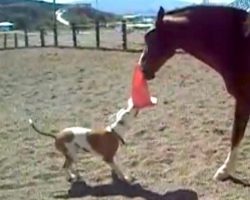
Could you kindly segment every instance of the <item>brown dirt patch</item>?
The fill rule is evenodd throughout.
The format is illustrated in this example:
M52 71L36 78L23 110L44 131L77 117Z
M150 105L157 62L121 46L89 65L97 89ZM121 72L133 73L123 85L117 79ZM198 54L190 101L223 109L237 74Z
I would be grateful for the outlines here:
M118 155L118 164L125 173L136 178L137 185L111 184L110 169L101 161L88 155L81 156L78 167L85 180L89 186L83 186L82 198L87 199L125 199L131 197L138 199L194 200L196 193L201 200L222 200L249 199L250 193L249 188L228 182L222 183L213 181L212 177L216 170L223 162L229 149L230 132L233 113L233 99L227 94L221 79L216 73L200 62L187 55L177 55L166 64L157 75L157 79L150 83L151 90L159 99L159 106L144 110L135 121L132 129L123 135L129 145L121 148ZM48 131L57 130L69 126L89 126L96 127L104 125L109 115L125 105L129 93L132 71L139 54L80 50L52 49L29 49L26 50L0 51L0 125L1 129L0 150L0 198L5 200L22 199L44 199L65 198L69 186L61 169L63 163L62 156L56 152L52 142L49 138L41 137L29 128L28 118L32 117L42 129ZM241 177L250 177L250 137L247 131L239 157L237 172Z

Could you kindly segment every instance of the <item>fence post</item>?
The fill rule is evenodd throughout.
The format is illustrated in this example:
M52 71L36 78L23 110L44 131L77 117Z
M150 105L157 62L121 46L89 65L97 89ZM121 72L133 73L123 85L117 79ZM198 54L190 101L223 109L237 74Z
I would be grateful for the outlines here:
M54 35L54 46L57 47L58 45L58 35L57 26L55 26L53 27Z
M123 50L127 50L127 29L126 20L122 20L122 36L123 44L122 42Z
M7 35L8 34L4 33L4 47L6 50L7 46Z
M72 23L71 28L72 28L72 32L73 46L76 47L77 47L77 40L76 31L76 27L75 23Z
M45 41L44 34L44 30L42 27L40 30L40 35L41 47L45 47Z
M28 47L29 45L28 36L28 32L26 28L24 31L25 43L25 47Z
M16 32L14 35L14 42L15 48L18 48L18 37Z
M99 48L100 48L100 25L99 20L96 20L95 26L96 25L95 27L96 31L96 47Z

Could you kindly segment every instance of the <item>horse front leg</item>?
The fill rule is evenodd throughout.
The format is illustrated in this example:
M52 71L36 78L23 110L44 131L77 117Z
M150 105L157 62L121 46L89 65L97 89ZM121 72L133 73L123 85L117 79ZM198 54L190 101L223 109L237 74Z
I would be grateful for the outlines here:
M241 101L236 101L236 102L233 127L231 139L231 148L229 153L224 163L217 171L214 176L214 179L222 181L227 179L231 176L235 169L235 165L237 157L238 151L239 146L241 141L244 136L245 131L247 123L249 119L250 107L244 103L239 102Z

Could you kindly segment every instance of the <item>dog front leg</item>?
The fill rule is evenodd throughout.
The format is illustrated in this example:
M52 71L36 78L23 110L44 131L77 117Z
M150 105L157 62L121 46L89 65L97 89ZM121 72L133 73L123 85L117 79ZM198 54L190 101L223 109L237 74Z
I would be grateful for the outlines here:
M120 169L119 168L114 162L115 161L107 162L106 160L107 163L115 173L118 177L120 179L127 182L128 181L128 177L124 176Z

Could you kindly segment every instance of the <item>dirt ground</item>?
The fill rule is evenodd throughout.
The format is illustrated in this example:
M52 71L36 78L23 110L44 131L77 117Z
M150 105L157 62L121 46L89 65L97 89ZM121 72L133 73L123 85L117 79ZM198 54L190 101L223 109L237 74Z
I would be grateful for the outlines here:
M250 188L230 182L214 182L212 178L218 167L223 163L229 150L230 134L232 122L234 100L227 93L220 77L212 70L200 62L187 55L177 55L166 64L157 75L156 79L150 82L151 93L159 98L159 105L143 110L135 121L131 129L124 134L127 145L120 148L117 157L117 162L125 174L134 177L135 181L130 185L116 181L112 182L109 167L97 158L87 155L81 155L78 167L86 183L78 183L72 187L72 194L76 195L75 199L123 199L132 198L136 199L193 200L250 200ZM50 131L57 130L69 126L83 126L100 127L107 123L108 116L124 106L129 95L131 79L134 65L140 54L64 49L28 49L26 50L13 50L0 52L0 159L0 199L9 200L35 200L66 199L70 185L65 179L65 175L61 168L64 158L56 152L51 139L38 135L29 127L28 118L32 117L41 130ZM249 179L250 175L250 137L248 129L240 150L236 173L238 177Z

